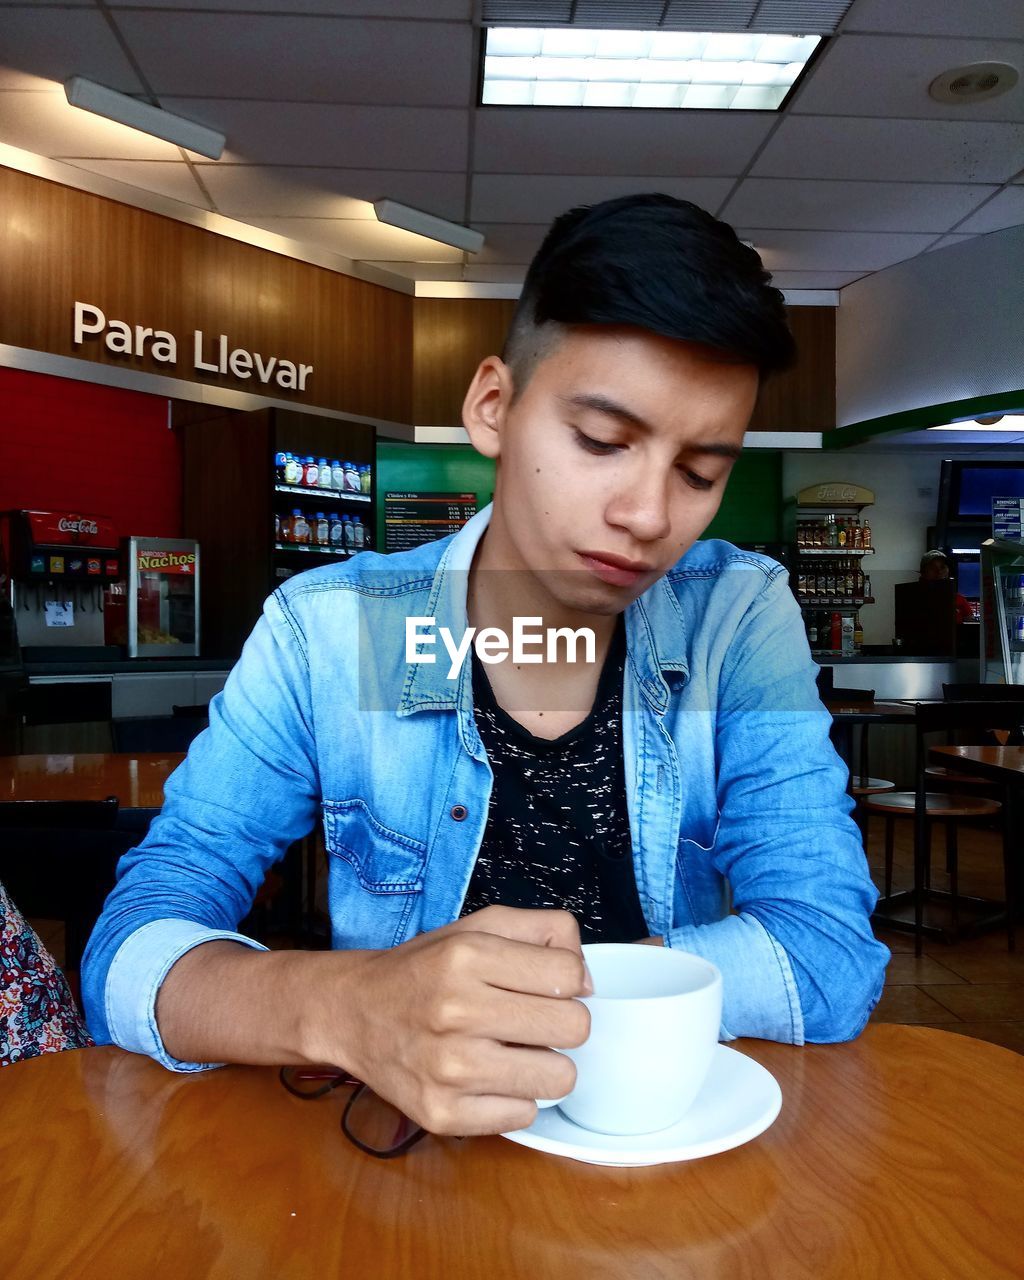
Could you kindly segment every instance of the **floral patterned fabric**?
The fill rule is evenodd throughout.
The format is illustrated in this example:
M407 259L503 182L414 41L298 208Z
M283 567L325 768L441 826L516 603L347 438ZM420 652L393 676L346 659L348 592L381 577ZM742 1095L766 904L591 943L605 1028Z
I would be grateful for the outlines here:
M0 884L0 1067L51 1052L88 1046L93 1043L77 1010L65 977L32 928L26 921Z

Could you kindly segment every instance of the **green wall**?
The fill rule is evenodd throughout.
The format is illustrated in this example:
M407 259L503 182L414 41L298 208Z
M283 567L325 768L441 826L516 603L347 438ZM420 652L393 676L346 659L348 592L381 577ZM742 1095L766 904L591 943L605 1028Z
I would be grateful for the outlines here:
M388 491L408 491L474 492L481 507L490 501L494 486L494 462L477 454L469 445L419 445L377 442L377 548L384 548L384 493ZM735 464L720 510L705 536L745 542L775 541L782 537L782 458L780 453L750 452L741 456Z
M479 454L468 445L432 445L379 442L377 446L377 548L384 550L384 494L389 491L475 492L480 508L490 502L494 487L494 461Z

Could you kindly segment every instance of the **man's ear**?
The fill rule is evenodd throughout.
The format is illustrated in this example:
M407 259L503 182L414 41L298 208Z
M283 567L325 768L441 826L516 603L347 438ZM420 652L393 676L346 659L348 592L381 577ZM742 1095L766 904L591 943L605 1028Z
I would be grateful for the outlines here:
M501 433L507 411L513 396L512 370L497 356L488 356L481 362L467 391L462 408L463 422L474 448L484 456L497 459L501 451Z

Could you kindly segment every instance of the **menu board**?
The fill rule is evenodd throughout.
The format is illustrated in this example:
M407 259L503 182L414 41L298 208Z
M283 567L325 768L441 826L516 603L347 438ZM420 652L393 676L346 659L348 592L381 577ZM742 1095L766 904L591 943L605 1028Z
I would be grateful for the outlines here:
M1024 542L1024 497L1010 497L1004 498L992 497L992 515L993 537L998 540L1017 542Z
M404 492L389 491L384 496L385 549L387 553L408 550L458 532L477 511L477 496L472 493Z

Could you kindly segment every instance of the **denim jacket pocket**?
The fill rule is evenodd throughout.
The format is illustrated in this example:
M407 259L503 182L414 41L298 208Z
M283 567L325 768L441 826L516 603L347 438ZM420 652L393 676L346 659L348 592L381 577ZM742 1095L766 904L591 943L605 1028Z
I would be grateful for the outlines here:
M330 857L343 860L353 868L362 889L377 894L405 894L422 891L427 849L424 843L389 828L377 820L362 799L323 802L323 815L326 847Z

